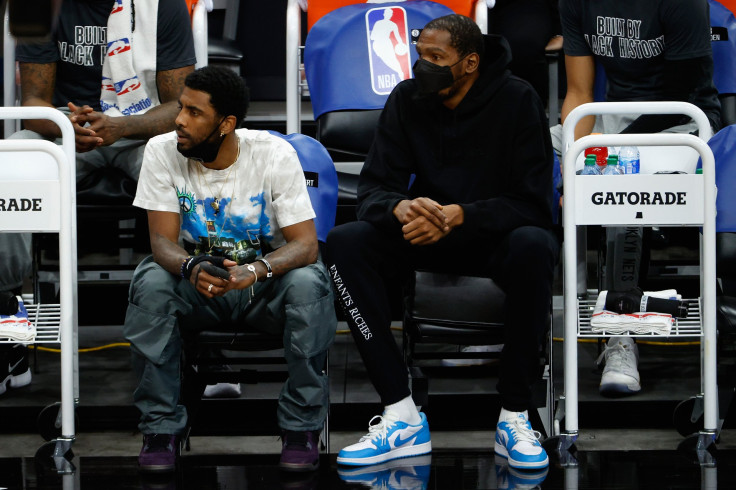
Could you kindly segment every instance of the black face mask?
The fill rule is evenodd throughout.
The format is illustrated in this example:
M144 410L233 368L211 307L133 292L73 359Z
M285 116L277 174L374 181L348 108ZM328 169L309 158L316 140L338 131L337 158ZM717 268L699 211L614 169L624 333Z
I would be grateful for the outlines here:
M211 133L201 142L187 150L181 148L180 144L177 144L177 150L184 156L188 158L201 161L205 163L212 162L217 158L221 145L224 140L224 136L219 138L215 141L211 143L210 139L219 129L220 124L226 119L224 117L215 127Z
M418 59L413 66L414 76L417 82L420 94L424 95L435 94L442 90L451 86L455 81L451 68L462 61L464 57L452 65L446 66L438 65L422 59Z

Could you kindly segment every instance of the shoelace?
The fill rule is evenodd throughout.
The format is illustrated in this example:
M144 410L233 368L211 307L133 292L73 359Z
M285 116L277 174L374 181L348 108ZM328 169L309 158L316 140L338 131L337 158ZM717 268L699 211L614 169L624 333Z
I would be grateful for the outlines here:
M606 345L604 350L595 361L596 365L600 365L605 358L606 365L615 370L620 370L627 352L627 348L622 343L618 343L611 347Z
M368 432L365 436L361 437L360 442L367 440L381 439L382 443L386 441L388 429L389 429L398 421L398 417L396 417L392 414L388 413L384 413L383 415L375 415L369 422ZM377 420L377 423L373 423Z
M532 429L526 419L518 417L514 419L505 421L509 424L512 436L516 442L528 442L534 444L538 444L541 437L541 433Z

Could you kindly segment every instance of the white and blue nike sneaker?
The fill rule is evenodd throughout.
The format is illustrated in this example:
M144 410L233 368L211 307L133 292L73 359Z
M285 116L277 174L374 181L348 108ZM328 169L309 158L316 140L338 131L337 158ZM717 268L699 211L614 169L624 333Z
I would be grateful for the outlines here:
M509 412L502 409L502 416L497 425L495 437L495 453L500 456L506 458L510 467L521 469L538 469L547 467L549 463L548 457L539 440L541 433L533 430L524 412Z
M425 414L420 412L421 422L414 426L398 420L397 416L391 412L387 411L382 416L374 416L369 423L369 432L356 443L341 450L337 458L337 463L342 465L359 466L377 464L396 459L427 454L431 452L431 444L429 428Z

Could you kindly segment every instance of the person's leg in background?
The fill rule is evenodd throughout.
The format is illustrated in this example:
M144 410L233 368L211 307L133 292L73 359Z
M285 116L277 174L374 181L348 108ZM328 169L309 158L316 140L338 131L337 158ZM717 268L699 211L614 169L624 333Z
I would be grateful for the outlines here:
M0 233L0 250L2 250L3 258L0 262L0 292L6 292L16 296L20 295L24 281L30 277L32 268L31 245L31 234L23 233ZM28 348L23 344L2 343L0 347L0 396L9 388L18 388L29 385L32 379L28 358ZM9 310L3 314L16 314L17 310L11 313Z
M408 372L402 354L390 329L391 315L390 299L387 292L393 285L405 283L411 262L412 251L398 229L395 234L385 233L362 220L342 225L332 230L327 238L329 271L339 301L345 313L350 328L370 379L379 394L384 410L377 423L370 426L369 433L357 443L343 449L338 456L338 464L365 465L379 463L393 459L429 453L431 449L429 429L425 416L419 413L409 391ZM393 433L409 443L392 447L387 440Z

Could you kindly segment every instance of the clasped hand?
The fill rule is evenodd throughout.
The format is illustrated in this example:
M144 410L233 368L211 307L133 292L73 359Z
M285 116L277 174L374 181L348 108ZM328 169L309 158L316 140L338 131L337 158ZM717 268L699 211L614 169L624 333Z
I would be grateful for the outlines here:
M110 117L100 112L95 111L92 107L86 105L79 107L69 101L68 106L71 112L69 118L73 125L75 132L75 141L76 151L81 153L90 151L102 146L108 146L120 139L123 135L122 127L115 121L119 118Z
M426 245L435 243L448 234L451 230L448 217L445 213L442 205L429 198L421 197L410 200L402 200L394 209L393 213L402 225L402 231L405 239L413 245Z
M253 286L256 281L256 276L244 266L238 266L236 262L225 258L223 262L224 269L209 262L202 262L196 265L190 277L190 281L198 292L208 298L212 298L216 296L222 296L229 291L235 289L244 289Z

